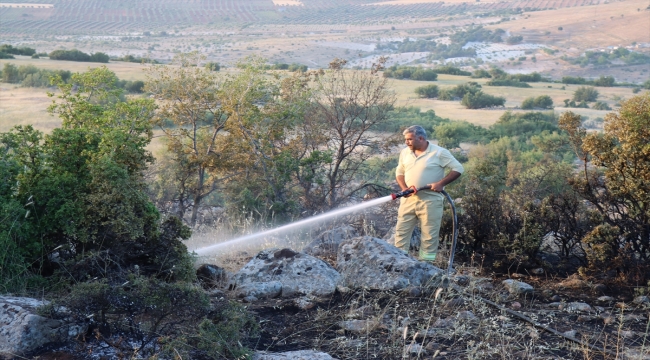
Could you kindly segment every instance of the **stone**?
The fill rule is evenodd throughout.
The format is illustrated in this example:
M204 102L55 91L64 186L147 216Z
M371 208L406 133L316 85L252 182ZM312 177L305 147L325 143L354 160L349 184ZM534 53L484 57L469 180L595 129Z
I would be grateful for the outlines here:
M457 319L463 321L474 321L479 319L474 315L472 311L460 311L456 316Z
M537 268L530 270L530 273L534 275L543 275L544 273L544 269L542 268Z
M418 356L418 354L422 355L426 354L426 350L422 347L422 345L415 343L406 346L405 351L407 353Z
M603 284L596 284L594 285L593 285L592 289L595 293L599 294L603 294L607 290L607 286Z
M530 285L524 282L514 280L510 279L506 279L502 283L506 288L510 294L515 295L520 295L531 294L534 292L534 288Z
M312 256L324 259L336 259L339 245L345 240L359 236L356 230L350 226L344 226L326 231L317 236L312 242L305 246L303 252Z
M468 276L460 275L455 277L454 276L453 280L455 283L461 286L465 286L469 285L470 281L470 279Z
M555 293L551 290L549 289L545 289L543 290L542 291L542 295L546 298L551 298L554 294Z
M448 308L459 307L464 305L464 300L461 298L453 298L443 303L443 307Z
M642 305L650 303L650 298L647 296L638 296L634 298L633 303L634 303L638 305Z
M301 350L299 351L293 351L281 353L277 353L257 352L252 355L252 360L337 360L328 354L322 352L318 352L313 350Z
M363 333L370 332L378 326L378 322L374 320L345 320L347 321L342 321L338 323L339 327L347 331L359 333Z
M598 298L597 297L597 301L602 302L614 302L615 300L616 299L610 296L602 296Z
M510 304L511 309L516 310L516 311L521 309L522 306L521 303L515 301Z
M566 336L570 337L575 338L577 334L577 331L575 330L570 330L565 332L564 331L563 335Z
M633 338L635 336L635 332L630 330L622 330L624 331L620 331L620 333L621 337L629 339L629 338Z
M362 288L374 290L390 290L395 291L404 289L410 286L423 287L438 287L441 283L444 272L440 269L426 262L421 262L393 246L380 239L367 236L346 240L340 244L337 259L337 268L341 274L341 285L352 288Z
M229 285L229 290L234 291L239 297L254 296L258 298L267 297L281 297L285 298L302 296L325 297L334 293L341 277L337 271L324 261L303 253L299 253L287 248L283 249L265 249L247 263L241 270L232 276Z
M587 315L579 315L577 319L578 322L588 322L596 319L596 317Z
M85 328L77 324L63 320L57 320L44 317L37 314L38 307L47 305L48 302L30 298L20 297L0 296L0 358L5 357L12 358L21 356L50 343L63 342L70 340L79 334L85 332Z
M453 320L451 319L444 319L440 318L436 320L432 326L434 328L444 328L451 327L453 324Z
M557 285L561 288L576 289L584 288L587 287L587 283L579 278L577 275L572 275Z
M422 295L422 289L419 287L414 286L410 286L406 288L403 291L405 294L411 297L417 297L421 295Z
M565 304L564 305L562 309L563 310L570 312L592 312L593 310L591 306L583 302L573 302Z
M203 288L209 290L215 288L220 287L226 284L227 282L228 275L226 270L218 266L210 264L202 264L196 271L197 278Z
M559 295L555 295L553 296L548 300L551 300L553 302L558 302L562 301L561 297Z

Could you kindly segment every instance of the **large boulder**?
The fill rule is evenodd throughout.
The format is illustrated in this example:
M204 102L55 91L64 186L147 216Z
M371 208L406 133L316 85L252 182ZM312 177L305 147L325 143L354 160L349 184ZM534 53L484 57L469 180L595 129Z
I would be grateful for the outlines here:
M345 240L359 236L358 232L352 227L348 225L326 231L322 233L303 249L304 253L323 259L336 259L339 245Z
M328 354L311 350L301 350L299 351L293 351L281 353L273 353L259 352L255 353L252 357L253 360L336 360Z
M46 318L37 314L37 308L48 304L46 302L30 298L0 296L0 358L14 358L30 352L49 343L63 342L78 335L83 330L80 326L72 325L64 321Z
M327 263L315 257L288 249L275 249L263 250L230 279L229 289L235 291L238 297L252 297L257 298L282 296L286 298L299 296L318 297L331 295L335 290L341 275Z
M340 244L337 259L337 268L341 274L341 285L350 288L362 288L380 290L400 290L409 287L436 287L440 285L444 272L440 269L426 262L421 262L381 239L364 236L347 240Z

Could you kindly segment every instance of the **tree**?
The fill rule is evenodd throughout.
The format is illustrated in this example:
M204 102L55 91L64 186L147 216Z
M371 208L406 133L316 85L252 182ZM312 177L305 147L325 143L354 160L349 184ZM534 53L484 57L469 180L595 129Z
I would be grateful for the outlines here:
M174 164L173 175L162 180L175 189L168 200L178 204L177 215L183 220L187 211L191 209L190 225L196 224L199 209L203 201L228 179L227 170L233 167L243 155L227 143L227 137L219 136L225 133L226 122L229 116L223 104L224 86L224 79L217 73L197 65L204 59L196 53L177 55L173 61L173 66L154 65L150 70L145 88L160 104L153 123L162 130L165 135L167 150L171 153Z
M591 102L596 101L599 95L598 91L593 87L582 86L575 90L573 97L573 101L578 102Z
M386 78L378 76L378 72L382 67L383 61L375 64L370 72L356 71L348 71L343 68L347 61L335 59L323 75L317 78L313 105L306 115L306 125L310 130L309 141L307 145L310 154L325 154L331 157L331 161L324 166L324 182L320 184L303 177L300 182L305 195L313 207L325 202L329 208L337 207L360 187L354 185L354 177L363 162L371 156L371 151L377 151L384 143L383 139L370 133L372 129L388 121L390 112L395 102L395 94L388 90Z
M647 141L650 136L650 94L644 94L623 102L619 112L606 115L603 133L588 133L581 126L581 120L579 116L569 112L563 114L560 119L560 126L568 133L575 152L582 161L581 173L573 179L571 184L598 212L602 220L601 224L592 230L583 240L587 249L587 257L591 269L601 272L605 269L615 269L631 271L647 279L650 275L647 265L650 255L650 164Z
M20 213L12 212L14 230L8 233L9 242L15 244L25 261L46 273L59 266L69 266L64 275L79 281L91 277L110 277L109 273L119 273L138 264L141 274L156 274L167 277L183 273L178 263L187 257L187 249L177 240L190 234L172 223L167 227L159 227L160 215L147 197L143 172L154 159L146 149L152 137L151 119L155 106L151 99L124 99L121 89L116 87L117 77L104 66L81 74L73 74L69 84L56 79L59 90L55 100L48 110L53 114L58 114L62 121L62 126L45 135L29 126L20 126L0 136L6 166L1 166L9 185L0 201L0 205L16 203L23 204L23 216L17 217ZM52 254L57 260L56 264L45 254Z
M434 98L438 96L438 87L439 86L431 84L433 85L429 85L418 87L415 89L415 93L421 98Z
M532 109L536 108L545 109L553 109L553 102L549 95L542 95L537 97L530 97L525 99L522 103L521 109Z

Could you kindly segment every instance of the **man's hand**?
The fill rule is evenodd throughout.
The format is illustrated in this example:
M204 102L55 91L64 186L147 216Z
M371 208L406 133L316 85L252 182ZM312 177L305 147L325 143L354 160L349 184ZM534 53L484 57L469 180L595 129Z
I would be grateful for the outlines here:
M430 184L430 186L431 190L436 192L440 192L444 190L444 185L439 182L438 182Z

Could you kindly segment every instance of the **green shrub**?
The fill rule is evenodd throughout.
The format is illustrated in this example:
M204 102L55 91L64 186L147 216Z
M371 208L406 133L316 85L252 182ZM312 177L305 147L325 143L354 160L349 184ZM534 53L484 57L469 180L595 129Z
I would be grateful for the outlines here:
M594 103L591 108L597 110L612 110L611 107L608 106L608 104L602 101L598 101Z
M465 94L461 102L462 105L469 109L475 109L492 107L499 106L504 106L506 99L503 97L498 97L483 93L484 92L480 91L474 94L469 93Z
M15 57L13 55L2 52L0 52L0 59L15 59Z
M596 101L599 95L598 91L593 87L589 87L581 86L574 93L573 97L573 101L578 102L591 102Z
M435 81L437 78L437 73L430 69L424 69L420 67L396 66L392 66L384 70L383 76L388 78L403 79L407 79L423 81Z
M461 99L467 94L474 94L480 91L481 87L482 86L475 82L468 82L470 83L460 84L455 87L440 90L438 96L438 100L450 101L454 100Z
M431 84L432 85L427 85L418 87L415 89L415 93L421 98L434 98L438 96L438 94L439 90L437 85Z
M433 69L434 72L438 74L460 75L461 76L470 76L471 74L470 72L462 70L459 68L451 66L441 66Z
M615 78L611 76L602 76L602 74L599 78L593 81L593 85L598 86L607 87L611 87L615 85Z
M507 38L506 42L509 44L518 44L522 42L523 40L523 36L519 35L515 36L511 36Z
M492 77L488 71L483 69L477 69L479 70L475 70L473 74L470 76L473 78L490 78Z
M16 55L31 56L35 54L36 54L36 50L28 47L22 47L18 48L11 46L13 45L6 44L2 44L4 45L0 45L0 53L11 54Z
M486 85L491 86L506 86L524 88L531 88L532 86L525 82L520 82L519 80L507 79L492 79L486 83Z
M241 359L251 357L252 351L242 346L242 343L245 337L255 335L258 330L258 325L255 318L250 315L243 306L235 302L229 302L221 307L208 319L203 320L198 326L197 341L196 347L210 357L216 359Z
M70 50L56 50L52 51L49 55L50 59L55 60L80 61L78 62L93 62L108 63L109 59L108 55L100 52L90 55L86 53L80 51L76 49Z
M525 99L522 103L521 108L529 110L537 108L542 109L553 109L553 102L549 95L541 95L537 97L530 97Z

